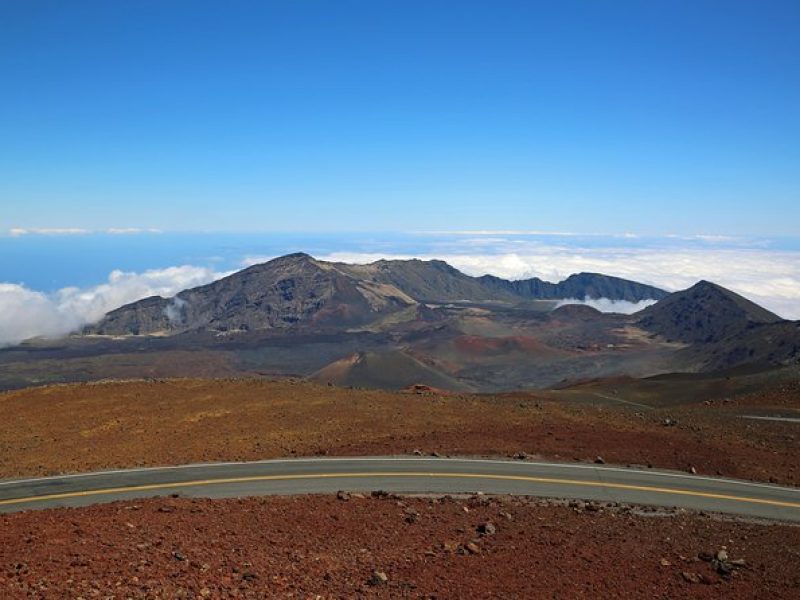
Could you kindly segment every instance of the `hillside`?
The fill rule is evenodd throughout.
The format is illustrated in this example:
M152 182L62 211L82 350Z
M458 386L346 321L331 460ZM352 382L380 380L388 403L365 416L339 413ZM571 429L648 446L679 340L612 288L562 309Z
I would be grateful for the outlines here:
M638 313L638 325L647 330L668 340L686 343L714 343L742 334L748 330L761 325L782 322L781 318L741 296L725 288L707 281L700 281L689 289L677 292Z
M416 259L409 260L381 260L365 265L351 265L340 263L332 263L333 267L358 279L380 284L393 285L419 302L445 303L450 302L519 302L520 298L513 292L493 289L484 285L480 279L469 276L440 260L425 261Z
M792 321L779 321L771 323L764 323L750 326L742 333L728 337L712 344L696 344L678 353L680 358L699 371L716 371L744 365L762 366L791 364L800 362L800 322Z
M469 387L454 378L418 361L404 352L394 351L393 352L373 353L360 352L340 359L324 367L308 378L313 381L324 384L328 383L343 387L361 387L398 390L417 384L454 391L467 391Z
M183 291L172 299L150 298L124 306L110 313L99 323L86 329L87 333L112 335L170 333L202 329L222 332L279 329L311 324L321 327L331 324L337 327L360 325L414 304L414 300L392 285L356 278L331 264L317 261L303 252L284 256L262 264L258 264L207 285Z
M577 274L558 284L532 280L513 282L488 276L477 278L466 275L441 260L380 260L365 266L320 261L304 253L295 253L253 266L207 285L183 291L172 298L150 297L114 310L98 323L86 328L85 333L107 335L171 334L199 330L220 332L286 329L290 328L345 329L374 322L419 303L485 303L510 306L532 299L603 297L611 299L636 301L646 298L662 298L667 292L638 283L597 274Z

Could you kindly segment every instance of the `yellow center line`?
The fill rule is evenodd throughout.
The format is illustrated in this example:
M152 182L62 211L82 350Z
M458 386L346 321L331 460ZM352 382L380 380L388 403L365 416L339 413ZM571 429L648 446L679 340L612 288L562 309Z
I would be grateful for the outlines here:
M254 482L349 478L404 477L457 478L520 481L535 483L617 489L717 499L748 503L800 509L800 503L681 489L616 483L607 483L567 479L511 475L459 473L411 472L360 472L358 473L332 473L269 475L173 482L79 491L0 500L0 505L8 505L125 493L205 486L234 484Z

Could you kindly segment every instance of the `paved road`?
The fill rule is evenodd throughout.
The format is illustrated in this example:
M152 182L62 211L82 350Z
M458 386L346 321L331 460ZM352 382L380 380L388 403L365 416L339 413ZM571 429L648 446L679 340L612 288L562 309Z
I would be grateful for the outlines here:
M755 416L745 415L741 418L756 420L772 421L794 423L800 423L800 418L787 417L767 416Z
M67 506L78 506L117 500L177 494L198 497L237 497L250 495L328 493L342 489L367 491L379 489L401 493L467 493L512 494L625 502L723 512L749 516L800 522L800 489L668 472L582 465L499 460L389 457L276 460L246 463L230 463L116 471L57 477L0 482L0 512Z

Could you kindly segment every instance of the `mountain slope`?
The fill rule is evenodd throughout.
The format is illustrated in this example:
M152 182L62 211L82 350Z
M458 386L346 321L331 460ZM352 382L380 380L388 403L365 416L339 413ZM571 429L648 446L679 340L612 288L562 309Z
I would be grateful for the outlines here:
M720 286L707 281L700 281L691 288L673 294L638 313L638 326L669 340L687 343L713 343L741 334L758 325L781 322L781 318L741 296Z
M532 280L512 282L488 276L479 278L468 276L442 261L402 260L381 260L367 265L354 265L321 261L302 253L295 253L253 266L209 284L180 292L172 299L152 297L127 305L108 313L102 321L85 329L85 333L107 335L171 334L200 330L219 332L263 330L295 328L336 329L341 330L370 324L418 304L445 304L467 302L512 306L533 298L565 298L604 297L634 301L661 296L666 293L656 288L617 278L585 273L572 276L558 284Z
M512 281L488 275L477 278L486 288L510 293L527 298L544 299L590 298L594 299L603 298L633 302L651 299L659 300L668 296L668 292L652 286L620 278L594 273L579 273L570 276L560 283L552 283L536 278Z
M746 365L759 366L770 366L794 364L800 362L800 321L779 321L777 322L756 324L739 334L731 336L713 344L695 344L678 352L679 359L695 370L704 371L718 371Z
M440 260L425 261L417 259L409 260L381 260L365 265L350 265L339 263L333 263L336 268L353 276L378 283L393 285L418 301L438 303L457 302L519 302L520 298L512 291L497 289L484 286L480 279L469 276Z
M331 383L341 387L347 386L396 390L417 384L454 391L468 391L469 387L458 380L423 363L403 351L390 351L381 353L361 352L340 359L324 367L308 378L319 383Z
M393 286L357 280L305 254L299 252L256 265L209 284L181 292L172 299L150 298L124 306L110 313L97 325L87 328L88 333L107 334L172 333L189 330L240 331L289 328L299 324L330 325L341 327L360 325L413 304L414 300Z

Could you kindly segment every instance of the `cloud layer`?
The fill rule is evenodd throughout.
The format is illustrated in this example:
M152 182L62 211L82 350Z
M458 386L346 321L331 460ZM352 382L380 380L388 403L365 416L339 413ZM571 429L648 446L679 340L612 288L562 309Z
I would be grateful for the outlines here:
M637 302L633 302L622 300L611 300L607 298L592 299L587 297L583 299L574 298L561 300L557 303L556 308L566 305L577 304L587 305L601 312L628 314L633 314L655 303L655 300L644 300Z
M741 294L785 318L800 319L800 251L775 251L752 248L663 248L629 247L587 248L510 239L499 236L462 237L454 244L451 240L437 248L435 244L416 254L391 253L337 252L317 256L324 260L364 263L384 258L404 258L441 259L470 275L492 274L510 279L537 277L554 282L561 281L571 274L584 271L605 273L650 284L672 291L687 288L701 279L714 281ZM99 320L107 311L151 295L172 296L183 289L207 283L227 274L208 268L186 265L138 273L113 271L105 283L89 288L64 288L52 294L46 294L15 283L0 283L0 346L12 344L36 336L54 337L78 330L84 325ZM644 303L613 302L605 299L595 300L573 299L565 302L581 302L607 312L632 313L645 307ZM272 257L252 256L241 262L244 266L267 260ZM175 306L175 319L179 311Z
M34 337L56 337L78 330L87 323L95 322L108 312L125 304L153 295L169 297L184 289L204 284L226 275L207 268L191 266L179 266L156 270L150 270L140 273L113 271L105 283L89 288L66 287L53 294L45 294L18 284L0 283L0 346L9 345Z
M162 230L155 228L137 228L133 227L109 228L96 230L81 228L22 228L16 227L8 230L8 235L12 237L19 237L29 235L60 236L81 235L88 235L97 233L101 233L113 235L126 235L146 233L162 233Z
M477 276L489 273L509 279L538 277L547 281L558 282L577 272L596 272L646 283L671 291L685 289L703 278L720 284L746 297L785 318L800 319L800 252L728 248L699 248L683 249L661 248L581 248L506 240L501 238L462 239L459 249L449 247L443 252L416 254L395 254L339 252L317 257L326 260L365 263L384 258L439 258L468 274Z

